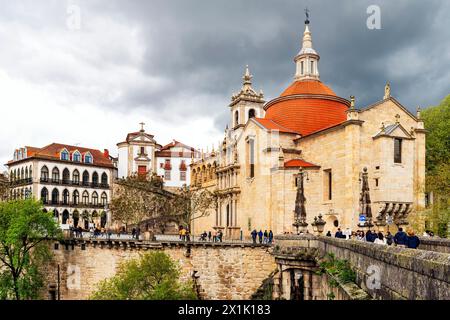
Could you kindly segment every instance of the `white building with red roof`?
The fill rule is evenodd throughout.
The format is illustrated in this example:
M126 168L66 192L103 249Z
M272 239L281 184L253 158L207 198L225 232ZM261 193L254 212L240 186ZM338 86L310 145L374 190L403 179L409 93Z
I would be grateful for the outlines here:
M200 152L189 146L175 140L168 144L163 146L157 143L153 135L146 132L144 128L144 123L141 123L141 129L137 132L129 133L124 141L117 144L118 148L118 178L124 178L137 175L143 177L150 177L153 173L163 178L165 187L171 187L176 188L190 184L190 165L193 160L198 160L200 156Z
M107 150L102 151L95 149L56 143L53 143L42 148L25 147L15 150L13 159L7 163L8 170L11 187L10 198L15 199L21 199L33 197L42 200L46 211L53 211L55 217L64 227L77 226L87 229L94 225L98 227L106 227L110 219L108 206L111 198L112 185L116 169Z

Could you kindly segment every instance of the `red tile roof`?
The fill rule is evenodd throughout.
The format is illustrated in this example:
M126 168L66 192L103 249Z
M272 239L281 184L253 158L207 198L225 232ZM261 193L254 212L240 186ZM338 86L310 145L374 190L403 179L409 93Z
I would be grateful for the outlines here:
M285 96L301 94L316 94L325 95L336 96L333 90L324 84L320 81L316 80L303 80L299 81L296 81L289 86L280 96L282 97Z
M305 161L301 159L292 159L284 163L284 167L287 168L294 168L303 167L308 168L306 167L313 168L319 168L320 166Z
M264 127L269 130L277 130L281 132L298 134L297 132L287 128L281 125L270 119L260 118L252 118Z
M102 151L96 149L86 148L82 147L56 143L53 143L42 148L28 147L27 148L28 151L27 158L35 157L34 158L54 160L60 160L60 153L63 149L67 149L68 153L72 153L77 150L83 155L88 152L92 155L93 161L93 165L97 166L110 167L114 167L112 161L107 157L106 157ZM15 161L9 161L8 164L14 163L23 159Z
M346 113L350 102L337 96L328 86L317 80L304 80L297 81L292 84L282 93L280 97L273 100L266 104L266 112L265 119L270 119L278 125L303 135L307 135L327 127L336 125L346 121L347 117Z

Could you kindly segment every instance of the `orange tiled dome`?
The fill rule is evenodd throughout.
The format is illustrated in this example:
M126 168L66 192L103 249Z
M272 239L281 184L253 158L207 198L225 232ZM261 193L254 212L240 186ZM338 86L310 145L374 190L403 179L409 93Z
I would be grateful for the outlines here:
M336 96L333 90L331 89L320 81L316 80L303 80L301 81L296 81L291 84L280 96L282 97L291 95L304 94L318 94Z
M302 80L296 81L292 84L282 93L280 97L268 102L266 106L266 114L265 118L273 121L302 135L306 135L319 130L334 126L347 120L346 112L349 106L349 101L339 97L327 86L321 82L316 80Z

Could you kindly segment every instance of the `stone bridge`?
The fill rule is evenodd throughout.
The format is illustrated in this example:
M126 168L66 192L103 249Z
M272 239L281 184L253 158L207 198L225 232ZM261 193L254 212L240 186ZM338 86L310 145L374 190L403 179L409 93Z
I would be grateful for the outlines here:
M184 280L193 279L202 299L241 299L262 298L311 300L326 299L332 294L337 299L450 299L450 241L426 239L422 240L422 245L426 250L414 250L355 241L307 235L301 236L275 236L275 246L257 245L249 243L211 243L197 242L191 243L163 241L158 242L123 240L100 240L96 239L84 240L74 239L51 243L54 260L47 268L48 297L54 296L59 284L61 299L87 299L99 281L114 275L118 265L125 260L138 257L144 252L151 250L162 250L178 263ZM339 259L345 259L349 261L357 276L356 283L340 284L336 287L330 286L329 275L316 273L318 269L317 260L327 253L332 253Z

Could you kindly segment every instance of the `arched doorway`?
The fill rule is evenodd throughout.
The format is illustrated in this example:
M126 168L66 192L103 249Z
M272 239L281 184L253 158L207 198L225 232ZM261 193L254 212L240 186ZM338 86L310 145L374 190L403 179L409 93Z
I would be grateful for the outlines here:
M89 228L89 215L88 211L85 210L82 215L82 216L84 223L84 229L88 230Z
M80 216L79 212L76 209L73 213L72 218L73 216L73 223L74 227L78 227Z
M54 219L58 222L59 222L59 213L57 209L54 209L53 212Z
M335 215L331 215L327 217L326 216L325 222L326 220L325 228L325 232L331 231L331 232L333 236L336 231L340 224L338 219Z
M106 227L107 219L107 214L104 210L101 214L101 228L105 228Z
M67 224L69 218L69 214L68 210L64 210L62 216L62 224Z

